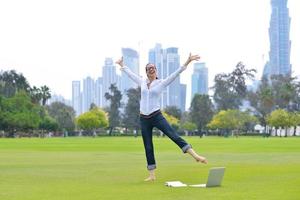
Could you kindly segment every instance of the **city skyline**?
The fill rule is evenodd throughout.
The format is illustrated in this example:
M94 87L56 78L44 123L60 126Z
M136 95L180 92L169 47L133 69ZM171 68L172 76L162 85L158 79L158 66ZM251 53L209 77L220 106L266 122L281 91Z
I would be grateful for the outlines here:
M150 1L141 2L132 0L124 1L113 0L105 3L93 1L53 1L49 2L29 0L25 2L14 0L0 3L0 24L2 28L0 35L0 70L7 70L14 69L25 76L28 80L31 86L38 86L45 85L49 86L53 94L63 95L66 99L71 99L72 85L72 80L82 80L89 76L95 79L102 76L102 68L105 58L110 57L115 61L122 55L121 48L131 48L137 50L140 55L140 69L141 75L145 76L143 69L148 59L148 51L158 43L162 44L163 48L177 47L180 55L180 65L184 62L190 52L198 54L202 57L200 62L205 62L209 72L209 87L212 87L213 77L218 73L231 72L240 60L249 68L254 68L258 70L256 78L260 78L265 63L268 59L269 45L268 31L271 14L271 0L232 0L224 1L218 0L204 1L198 0L172 1L172 10L168 2ZM292 43L291 50L291 60L293 75L300 75L300 62L296 55L300 48L300 39L295 36L300 34L299 26L300 22L300 15L296 8L300 9L299 0L289 0L288 4L291 20L290 38ZM192 63L187 70L181 74L181 83L187 84L187 95L191 94L191 75L193 70ZM133 3L135 8L131 8Z

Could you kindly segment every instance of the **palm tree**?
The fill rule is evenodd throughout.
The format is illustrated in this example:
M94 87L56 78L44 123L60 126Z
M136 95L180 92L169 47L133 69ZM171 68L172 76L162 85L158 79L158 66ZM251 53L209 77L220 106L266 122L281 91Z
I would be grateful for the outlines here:
M40 88L42 101L42 106L43 106L45 105L47 100L51 98L51 95L49 87L48 87L45 85Z
M37 86L32 86L34 87L30 88L30 95L33 103L38 104L39 104L42 98L42 96L41 89L36 87Z

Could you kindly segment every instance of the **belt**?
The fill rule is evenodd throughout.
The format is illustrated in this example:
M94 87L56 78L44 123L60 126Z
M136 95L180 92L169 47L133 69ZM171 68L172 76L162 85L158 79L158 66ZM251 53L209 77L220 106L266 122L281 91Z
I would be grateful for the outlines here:
M155 111L149 114L150 115L145 115L141 113L140 112L140 117L148 119L162 112L160 110L156 110L158 111Z

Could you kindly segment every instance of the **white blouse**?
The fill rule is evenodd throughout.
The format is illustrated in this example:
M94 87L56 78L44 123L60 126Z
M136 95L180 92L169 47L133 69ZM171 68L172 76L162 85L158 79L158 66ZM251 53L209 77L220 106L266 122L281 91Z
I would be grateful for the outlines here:
M140 113L144 115L148 115L155 111L159 110L160 108L160 99L162 91L173 81L179 76L179 74L187 68L186 66L183 66L178 69L170 75L164 79L157 79L151 82L151 83L148 90L147 83L149 83L149 78L145 79L138 75L134 73L126 66L125 66L120 69L125 72L129 77L131 79L141 87L141 92L140 109Z

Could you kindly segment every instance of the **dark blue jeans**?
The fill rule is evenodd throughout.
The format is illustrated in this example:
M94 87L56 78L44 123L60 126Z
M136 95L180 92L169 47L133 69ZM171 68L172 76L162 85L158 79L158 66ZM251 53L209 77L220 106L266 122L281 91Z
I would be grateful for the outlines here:
M153 144L152 137L153 128L155 127L159 129L181 148L184 153L190 148L191 148L191 145L187 143L184 139L181 138L169 124L165 118L163 116L161 112L159 112L149 118L140 117L141 127L144 146L147 160L147 168L148 170L152 170L156 168L156 164L154 154Z

